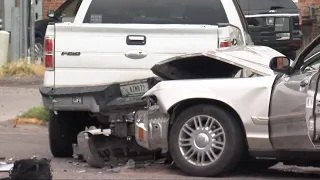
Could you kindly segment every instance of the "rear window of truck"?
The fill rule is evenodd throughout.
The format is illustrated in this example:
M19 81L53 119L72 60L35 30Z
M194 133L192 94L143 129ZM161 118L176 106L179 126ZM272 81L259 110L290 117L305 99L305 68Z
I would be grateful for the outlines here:
M248 10L264 10L281 9L297 9L296 5L295 4L292 0L238 0L242 9L247 11Z
M218 23L229 23L225 10L221 2L223 0L93 0L85 16L83 23L112 23L131 24L135 23L140 24L200 24L215 25Z

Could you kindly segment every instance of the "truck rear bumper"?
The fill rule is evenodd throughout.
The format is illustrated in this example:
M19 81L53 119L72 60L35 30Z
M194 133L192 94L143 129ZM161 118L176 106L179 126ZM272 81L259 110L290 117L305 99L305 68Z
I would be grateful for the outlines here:
M99 106L95 100L94 97L90 96L82 96L83 102L80 104L78 104L72 103L73 99L73 97L69 96L65 96L63 97L55 97L51 98L47 97L42 97L43 101L43 104L45 108L46 109L54 111L84 111L91 112L95 113L100 111L100 107Z
M108 99L104 96L111 93L112 89L115 89L115 87L109 86L94 86L90 87L60 87L56 88L50 87L40 87L40 94L42 95L43 103L44 107L49 110L64 111L80 111L99 112L101 108L100 107L101 101L104 99Z
M255 42L255 45L267 46L272 48L278 51L283 53L288 52L292 52L296 51L300 49L302 45L302 39L298 38L299 39L296 39L288 41L268 42Z
M140 96L128 97L124 97L122 96L119 83L115 84L98 86L67 87L40 87L40 94L42 95L44 107L49 110L60 111L85 111L95 113L101 113L105 114L110 113L127 112L127 110L133 110L137 108L143 107L147 105L146 101L142 100ZM150 88L158 82L151 78L147 80Z

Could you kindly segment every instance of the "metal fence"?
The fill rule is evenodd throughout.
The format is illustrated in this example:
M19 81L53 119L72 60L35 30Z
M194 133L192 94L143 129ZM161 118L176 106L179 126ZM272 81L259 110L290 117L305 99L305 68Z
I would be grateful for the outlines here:
M34 25L35 21L41 19L35 19L35 13L37 18L42 12L42 0L0 0L0 29L4 30L10 33L10 61L15 61L23 59L26 60L35 60L34 51L35 38Z

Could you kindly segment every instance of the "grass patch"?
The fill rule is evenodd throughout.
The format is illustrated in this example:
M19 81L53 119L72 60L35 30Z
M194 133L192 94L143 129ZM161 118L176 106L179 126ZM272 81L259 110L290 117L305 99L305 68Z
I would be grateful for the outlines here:
M28 124L45 125L49 120L49 111L48 111L42 107L33 107L25 112L21 115L16 118L15 121L15 125L20 124Z
M48 111L42 107L34 107L28 110L19 117L22 118L35 118L41 120L45 122L49 121L49 111Z
M36 75L39 76L43 76L44 72L44 68L43 65L39 64L28 64L27 61L17 61L19 62L14 62L5 64L5 65L0 68L0 77L15 77L32 76Z

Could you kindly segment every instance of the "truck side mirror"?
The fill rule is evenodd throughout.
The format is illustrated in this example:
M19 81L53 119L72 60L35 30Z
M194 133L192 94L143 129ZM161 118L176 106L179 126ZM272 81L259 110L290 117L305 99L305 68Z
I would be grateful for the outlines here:
M279 73L283 73L287 74L289 72L290 68L290 59L289 59L286 57L277 57L273 58L270 62L269 67L274 71Z
M47 17L51 18L55 18L55 11L49 10L47 13Z

